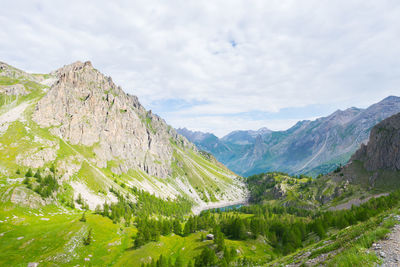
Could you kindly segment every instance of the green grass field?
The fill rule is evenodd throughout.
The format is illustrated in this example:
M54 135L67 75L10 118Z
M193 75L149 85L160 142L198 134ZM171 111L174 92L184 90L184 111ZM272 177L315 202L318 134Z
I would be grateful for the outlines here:
M53 206L48 206L38 210L19 207L9 203L0 205L0 266L26 266L30 262L38 262L42 266L74 266L78 265L91 266L140 266L141 262L148 263L162 255L170 257L174 260L179 254L186 264L200 254L203 246L213 246L213 241L201 241L201 234L206 236L207 232L198 232L185 237L172 234L166 236L162 236L158 242L151 242L137 249L133 249L133 238L137 230L134 226L126 227L120 224L114 224L109 218L93 214L86 214L86 222L81 222L82 212ZM226 239L226 247L233 247L239 251L239 256L245 256L254 260L260 259L264 261L270 260L272 251L266 240L259 239L255 240L239 241ZM92 241L90 245L85 246L82 239L87 236L89 229L92 229Z

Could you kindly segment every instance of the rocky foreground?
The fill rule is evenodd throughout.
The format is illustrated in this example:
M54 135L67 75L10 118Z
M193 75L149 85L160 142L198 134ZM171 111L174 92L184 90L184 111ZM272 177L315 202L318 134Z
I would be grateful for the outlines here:
M393 228L391 233L385 239L373 244L371 249L382 259L383 263L378 266L385 267L396 267L400 266L400 215L395 216L398 222Z

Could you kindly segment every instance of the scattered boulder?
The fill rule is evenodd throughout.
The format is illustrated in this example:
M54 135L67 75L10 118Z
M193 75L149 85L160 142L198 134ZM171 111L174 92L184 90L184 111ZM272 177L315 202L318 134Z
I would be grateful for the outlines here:
M207 240L214 240L214 235L212 234L207 234L206 237Z

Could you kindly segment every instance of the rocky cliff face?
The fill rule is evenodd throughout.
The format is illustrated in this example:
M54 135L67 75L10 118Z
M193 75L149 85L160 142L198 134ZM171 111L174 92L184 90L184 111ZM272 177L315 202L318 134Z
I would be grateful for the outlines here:
M170 143L170 137L178 141L178 134L171 128L158 116L146 111L141 105L136 97L124 93L121 88L116 86L110 77L106 77L95 69L90 62L77 62L59 69L54 73L58 79L54 86L52 86L47 95L38 102L33 118L41 127L51 127L51 132L73 144L79 144L87 146L93 146L97 157L96 163L98 167L106 167L108 161L114 160L118 161L118 167L113 167L114 172L119 173L138 168L150 175L164 178L171 174L172 149ZM184 146L189 146L189 143L183 138L179 138Z
M352 157L351 160L358 160L363 162L366 170L371 171L375 171L381 169L386 169L396 171L400 171L400 113L399 113L384 120L375 126L371 131L369 141L367 145L363 145Z

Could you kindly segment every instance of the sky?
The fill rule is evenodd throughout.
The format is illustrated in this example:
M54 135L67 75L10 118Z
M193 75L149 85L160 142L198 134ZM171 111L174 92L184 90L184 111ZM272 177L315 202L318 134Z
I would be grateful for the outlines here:
M2 1L0 12L0 60L29 72L47 73L71 62L90 60L95 68L112 77L114 82L130 94L137 95L144 106L162 117L175 128L183 127L213 133L220 137L234 130L267 127L273 130L285 130L300 120L326 116L336 110L354 106L364 108L390 95L400 95L400 1L317 0L285 1L280 0L180 1L89 1L26 1Z

